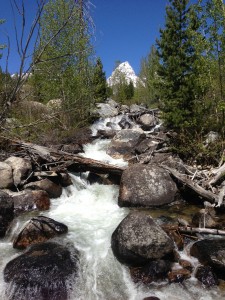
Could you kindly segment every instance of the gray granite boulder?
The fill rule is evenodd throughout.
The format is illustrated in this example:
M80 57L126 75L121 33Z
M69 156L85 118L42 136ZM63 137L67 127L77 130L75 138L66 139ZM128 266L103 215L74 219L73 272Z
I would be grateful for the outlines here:
M5 160L5 164L6 163L11 166L13 173L13 181L15 186L18 186L20 183L21 185L22 180L26 179L30 174L32 171L32 165L30 161L31 160L29 160L19 157L12 156Z
M109 145L106 153L115 158L119 158L128 156L129 157L134 150L134 147L146 138L145 134L141 131L139 130L127 129L123 129L116 134Z
M0 188L2 189L6 188L10 188L14 186L13 176L12 169L10 165L4 162L0 162Z
M174 247L174 243L166 233L155 223L151 217L143 212L133 212L128 215L118 226L115 230L112 235L111 244L112 250L116 258L122 263L131 266L140 266L145 264L150 261L167 258L172 255Z
M146 165L136 164L128 167L123 173L121 178L119 198L118 201L119 206L124 207L151 207L160 206L171 203L176 200L176 195L178 191L177 187L167 171L159 166L155 165Z

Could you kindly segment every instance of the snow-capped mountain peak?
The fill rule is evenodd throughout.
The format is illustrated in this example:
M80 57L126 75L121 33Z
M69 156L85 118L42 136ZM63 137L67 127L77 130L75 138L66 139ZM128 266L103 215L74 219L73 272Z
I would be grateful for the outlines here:
M113 71L111 76L107 79L107 82L109 86L112 86L118 83L120 79L120 74L124 75L125 77L125 79L128 84L132 81L134 85L134 87L136 87L138 79L133 69L127 60L118 65L118 67Z

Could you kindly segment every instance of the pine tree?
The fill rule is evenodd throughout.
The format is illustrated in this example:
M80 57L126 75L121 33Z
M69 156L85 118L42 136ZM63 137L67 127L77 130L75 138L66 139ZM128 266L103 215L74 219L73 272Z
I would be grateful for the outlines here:
M158 80L158 79L159 57L156 49L154 45L153 45L148 55L141 60L141 66L139 76L140 79L137 86L136 91L136 99L140 102L145 103L148 105L156 104L158 101L158 94L156 84Z
M100 58L97 58L97 60L94 68L93 81L93 90L94 98L95 102L100 102L105 101L107 97L106 78L105 73L103 70L103 66Z
M201 55L200 51L197 51L198 45L195 45L196 38L194 38L194 33L198 32L200 25L199 19L195 13L193 7L189 5L189 0L170 0L170 4L166 9L166 20L165 29L160 31L160 39L158 42L158 47L161 64L158 73L160 77L159 84L160 96L162 103L162 109L164 114L164 118L167 125L173 128L179 129L192 128L196 125L196 99L198 102L201 98L204 91L200 88L201 84L199 78L202 73L202 71L199 65L199 60Z

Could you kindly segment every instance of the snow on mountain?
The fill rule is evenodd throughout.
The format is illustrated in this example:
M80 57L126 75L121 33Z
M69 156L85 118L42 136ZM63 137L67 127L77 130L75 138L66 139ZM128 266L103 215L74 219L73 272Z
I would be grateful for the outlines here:
M118 83L120 79L119 78L121 74L122 73L125 77L125 79L128 84L129 84L131 80L136 88L137 84L137 83L139 79L136 75L133 69L129 63L128 61L127 61L120 64L119 65L112 73L112 74L107 80L108 85L111 86L112 86Z

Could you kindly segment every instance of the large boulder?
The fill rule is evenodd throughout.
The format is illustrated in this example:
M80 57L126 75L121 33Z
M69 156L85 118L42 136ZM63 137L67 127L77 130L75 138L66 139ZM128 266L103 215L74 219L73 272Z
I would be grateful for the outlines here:
M12 169L10 165L4 162L0 162L0 189L8 188L12 188L14 185Z
M112 235L111 244L112 249L115 256L121 263L131 266L140 266L145 264L150 261L167 258L172 255L174 247L174 243L166 233L155 223L151 217L143 212L133 212L128 215L118 226L115 230Z
M12 198L6 193L2 191L0 191L0 237L4 237L7 230L10 224L14 217L14 204Z
M97 108L94 113L98 115L99 117L104 118L117 116L119 112L119 109L113 105L111 104L113 103L98 103L96 104Z
M73 285L72 283L77 275L78 271L78 251L70 246L70 249L56 243L51 242L47 242L31 246L26 252L7 263L4 270L4 279L7 284L6 287L6 295L9 300L25 299L40 300L65 300L69 299L69 286Z
M123 173L121 179L120 190L118 202L119 206L124 207L151 207L164 205L173 202L178 191L176 185L166 170L156 165L147 165L135 164L127 168Z
M39 243L44 242L50 239L59 235L64 234L68 232L68 227L62 223L56 221L50 218L42 216L37 216L39 217L32 218L25 226L21 231L14 241L13 243L13 247L19 249L23 249L30 245Z
M22 180L26 179L32 171L32 165L30 161L30 160L19 157L12 156L5 160L5 164L6 163L11 166L13 173L13 177L14 185L17 186L20 184L21 184Z
M224 238L222 239L206 239L198 241L191 246L190 253L191 255L198 258L198 259L202 264L206 266L210 266L217 276L222 279L225 280L225 240Z
M57 184L53 182L47 178L46 178L39 181L31 182L27 184L24 186L26 189L37 190L42 190L47 192L50 198L57 198L61 196L62 192L62 186Z
M10 193L13 199L15 212L19 213L27 211L40 210L48 210L50 206L50 201L48 193L45 191L39 190L35 191L29 190L25 190L20 192L14 193Z
M109 145L106 153L115 158L120 158L124 156L128 156L134 151L134 147L138 144L143 140L144 140L146 136L145 135L142 131L138 130L129 129L126 129L119 131L114 137Z

